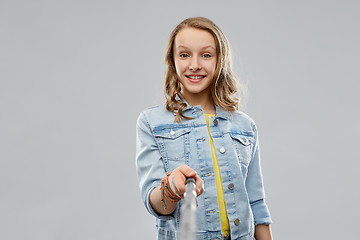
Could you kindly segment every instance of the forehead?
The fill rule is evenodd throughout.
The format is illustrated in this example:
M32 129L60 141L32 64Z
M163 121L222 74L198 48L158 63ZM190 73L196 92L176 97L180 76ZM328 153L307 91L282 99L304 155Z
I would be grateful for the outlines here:
M214 37L208 32L207 31L194 28L185 28L180 31L175 38L174 45L175 49L181 46L189 48L197 49L209 46L215 49L216 49L216 46Z

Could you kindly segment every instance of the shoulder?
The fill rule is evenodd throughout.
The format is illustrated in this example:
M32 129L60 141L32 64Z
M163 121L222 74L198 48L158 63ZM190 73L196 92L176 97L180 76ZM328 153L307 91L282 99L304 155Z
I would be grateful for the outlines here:
M138 123L143 122L151 126L157 125L157 124L174 122L175 117L174 114L166 109L165 105L161 105L159 106L149 107L141 112L138 118Z
M149 107L145 109L140 113L143 114L147 114L145 115L151 114L149 115L153 114L156 114L168 112L170 113L172 113L168 111L165 107L165 105L157 105L159 106L155 106Z
M244 131L251 132L255 132L256 130L256 125L254 120L249 115L242 111L238 110L237 111L231 112L230 111L231 120L230 120L234 129L240 129Z

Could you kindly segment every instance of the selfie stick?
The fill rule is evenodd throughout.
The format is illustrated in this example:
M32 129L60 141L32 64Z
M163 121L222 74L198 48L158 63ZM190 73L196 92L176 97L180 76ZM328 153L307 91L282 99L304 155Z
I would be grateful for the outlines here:
M186 187L184 195L184 201L181 207L180 212L180 232L179 239L182 240L193 240L195 239L196 215L197 202L196 197L197 197L195 181L194 178L188 178L186 181Z

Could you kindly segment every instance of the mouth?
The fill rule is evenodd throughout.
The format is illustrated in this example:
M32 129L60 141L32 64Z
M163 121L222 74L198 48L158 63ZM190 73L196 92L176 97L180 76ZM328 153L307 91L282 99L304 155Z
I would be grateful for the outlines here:
M205 75L195 75L191 74L193 75L185 75L187 79L191 82L195 83L199 82L205 78L207 76Z

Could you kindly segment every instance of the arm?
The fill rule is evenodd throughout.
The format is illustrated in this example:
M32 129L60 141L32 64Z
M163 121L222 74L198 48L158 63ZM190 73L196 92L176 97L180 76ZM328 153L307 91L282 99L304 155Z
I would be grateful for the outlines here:
M272 240L272 236L271 232L270 225L260 224L255 227L255 239L258 240Z
M255 138L252 154L251 160L248 167L248 173L247 178L245 183L248 193L249 199L254 217L254 222L256 226L260 224L264 225L268 225L272 222L269 210L265 201L265 193L263 184L263 180L261 168L260 157L259 142L258 137L257 130L255 125L253 125L253 129Z
M159 186L162 178L166 175L162 160L155 138L153 134L145 112L140 114L137 122L136 131L136 168L142 200L148 212L158 218L168 219L173 218L170 216L166 217L160 216L155 212L151 205L149 200L151 192Z
M136 147L136 167L142 198L147 210L156 217L164 219L168 219L172 218L171 213L177 208L177 203L170 202L166 202L167 209L164 209L164 204L161 202L162 198L162 193L160 190L160 186L161 180L166 174L160 153L154 137L152 133L151 128L147 120L145 113L143 113L139 116L137 124ZM203 182L193 169L185 165L173 170L172 174L169 177L169 182L172 192L173 192L181 197L185 189L185 185L186 177L195 177L197 189L199 196L203 191Z

